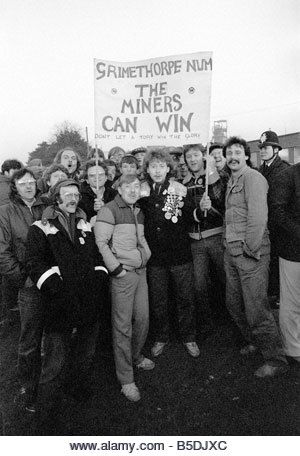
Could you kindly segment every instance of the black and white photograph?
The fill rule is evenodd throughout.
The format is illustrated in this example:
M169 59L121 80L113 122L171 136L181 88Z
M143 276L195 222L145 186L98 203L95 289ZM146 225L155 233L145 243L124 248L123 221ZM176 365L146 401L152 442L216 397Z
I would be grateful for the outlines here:
M300 6L299 0L4 0L0 2L0 126L0 450L3 455L67 455L75 452L112 454L200 454L204 452L232 455L297 454L300 441Z

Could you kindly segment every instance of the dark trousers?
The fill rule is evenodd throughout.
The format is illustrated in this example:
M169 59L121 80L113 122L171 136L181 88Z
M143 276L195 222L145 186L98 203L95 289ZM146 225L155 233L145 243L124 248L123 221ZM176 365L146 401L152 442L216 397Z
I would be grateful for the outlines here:
M97 322L92 324L79 326L74 330L67 331L61 334L61 338L65 352L66 361L57 380L59 384L69 388L83 388L90 385L91 379L91 368L94 357L99 330L99 323Z
M172 266L148 266L148 279L150 303L150 310L151 318L150 322L156 341L161 342L167 342L169 338L169 323L168 302L169 290L171 284L176 304L179 332L183 342L190 342L195 340L195 328L194 301L195 295L194 288L193 263L187 263L182 265Z
M19 292L19 304L21 323L21 327L18 351L18 376L21 385L31 392L34 399L37 395L39 382L41 373L41 352L42 338L44 327L44 316L42 308L41 297L39 290L34 286L27 288L22 288ZM59 379L62 383L79 385L88 380L87 373L90 367L95 351L99 325L97 321L94 324L78 326L74 332L72 328L60 332L59 338L66 360L60 374Z
M2 276L1 290L2 294L2 299L0 307L1 308L0 315L0 320L5 319L11 320L12 318L10 311L15 308L18 304L18 288L11 282L7 276Z
M269 283L268 292L269 296L276 296L279 300L279 257L277 251L277 250L274 245L271 244L270 262L269 269Z
M197 311L200 325L205 324L213 326L213 319L217 320L226 316L225 303L222 298L225 294L225 288L224 253L224 249L222 243L222 235L218 234L213 236L199 240L192 240L191 247L193 258L197 304Z
M22 386L31 391L33 395L37 395L37 390L41 369L41 344L44 324L41 303L41 296L39 290L34 286L28 288L24 287L19 290L19 305L21 325L18 349L18 372L19 380Z

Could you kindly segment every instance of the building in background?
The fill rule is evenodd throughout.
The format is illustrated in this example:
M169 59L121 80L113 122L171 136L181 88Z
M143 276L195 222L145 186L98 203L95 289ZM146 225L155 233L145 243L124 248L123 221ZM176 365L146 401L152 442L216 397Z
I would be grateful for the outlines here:
M214 121L213 130L212 141L213 143L217 143L224 144L227 138L227 120L217 120L219 121Z
M279 156L284 160L292 164L296 164L296 163L300 162L300 132L295 132L297 133L292 133L284 135L278 136L279 139L279 143L283 149L279 152ZM247 141L250 147L251 155L251 160L254 166L258 168L261 164L260 153L258 146L259 139L251 141Z

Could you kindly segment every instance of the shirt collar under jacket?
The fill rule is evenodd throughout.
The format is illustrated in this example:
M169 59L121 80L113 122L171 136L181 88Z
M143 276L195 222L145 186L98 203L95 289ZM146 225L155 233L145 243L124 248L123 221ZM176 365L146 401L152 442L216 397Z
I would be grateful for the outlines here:
M185 185L191 181L193 179L196 184L199 178L203 178L204 175L205 177L205 172L202 174L198 174L200 175L196 176L192 173L189 170L187 174L185 177L182 182L183 185Z
M239 178L246 173L249 168L246 163L246 165L238 171L239 172L235 174L231 173L230 180L232 183L236 183Z

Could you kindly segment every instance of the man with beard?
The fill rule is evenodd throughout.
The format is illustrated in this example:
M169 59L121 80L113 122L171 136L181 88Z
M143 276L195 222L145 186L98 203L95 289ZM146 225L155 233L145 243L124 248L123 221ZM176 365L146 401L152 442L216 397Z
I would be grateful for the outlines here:
M106 304L108 276L101 256L96 246L93 232L84 212L77 207L80 196L78 183L70 178L58 182L53 190L54 204L44 210L41 220L34 223L29 229L26 252L26 265L31 279L41 293L42 304L40 312L42 312L42 321L46 330L55 331L61 334L67 356L66 362L60 377L60 382L66 393L77 399L86 399L90 394L90 369L95 350L98 333L99 314L102 306ZM27 404L30 403L31 411L35 411L35 403L37 399L38 385L41 366L41 335L34 346L30 346L31 362L27 367L27 384L23 385Z
M268 185L266 179L257 171L252 168L250 157L250 150L245 140L238 137L232 137L227 140L223 148L227 163L232 172L228 183L225 204L225 250L224 263L226 275L226 296L228 309L249 345L241 349L241 354L249 354L259 348L266 362L254 373L258 377L271 377L287 371L287 363L284 355L281 341L275 321L269 307L267 294L268 284L268 271L270 256L270 245L267 224L268 216L267 197Z

